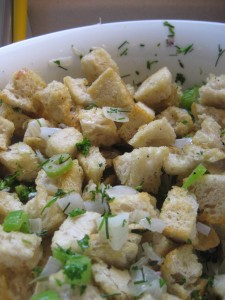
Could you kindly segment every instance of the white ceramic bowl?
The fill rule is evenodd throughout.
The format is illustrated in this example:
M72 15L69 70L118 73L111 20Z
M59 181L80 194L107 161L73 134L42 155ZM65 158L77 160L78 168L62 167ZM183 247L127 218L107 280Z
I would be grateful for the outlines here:
M41 36L0 48L0 89L6 84L13 72L23 67L28 67L39 73L47 82L54 79L61 80L64 76L69 75L76 77L82 75L79 55L74 54L74 46L84 54L88 52L92 46L100 46L105 48L109 52L119 65L121 74L126 82L131 82L139 83L149 74L164 66L168 66L172 73L175 79L177 73L183 74L186 79L184 85L189 86L200 83L205 80L208 74L211 73L218 75L225 73L225 53L222 52L225 47L225 24L207 22L189 21L169 20L168 22L174 26L175 37L174 44L182 49L192 45L192 50L185 54L179 52L175 46L168 47L166 41L169 34L169 27L164 25L164 20L159 20L155 21L138 21L102 24L72 29ZM66 70L60 68L55 64L49 65L50 60L56 60L62 57L70 57L71 63ZM154 62L151 66L147 65L147 61ZM222 54L218 62L218 54Z

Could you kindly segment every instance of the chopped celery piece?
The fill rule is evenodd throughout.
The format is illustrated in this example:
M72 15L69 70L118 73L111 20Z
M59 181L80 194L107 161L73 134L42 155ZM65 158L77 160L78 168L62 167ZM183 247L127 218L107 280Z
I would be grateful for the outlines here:
M50 178L54 178L61 175L65 173L71 169L73 164L73 161L69 154L65 153L60 154L56 155L53 156L44 163L43 162L42 167L43 169Z
M3 222L3 230L7 232L16 231L24 232L25 233L29 233L29 229L28 216L23 210L16 210L18 211L13 211L8 214L5 218Z
M60 298L56 292L51 290L46 290L48 291L41 292L35 295L30 299L32 300L60 300Z
M191 109L192 103L197 102L198 102L199 92L199 88L197 87L192 87L194 88L190 88L186 90L185 90L181 98L181 106L186 109L190 111Z
M201 164L199 164L188 177L184 183L182 187L186 189L188 189L188 187L192 185L192 184L198 180L206 173L207 169Z

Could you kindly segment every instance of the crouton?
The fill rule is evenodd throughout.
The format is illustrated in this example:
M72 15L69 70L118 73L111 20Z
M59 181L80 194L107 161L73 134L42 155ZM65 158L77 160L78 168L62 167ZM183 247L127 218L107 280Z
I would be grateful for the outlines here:
M106 106L113 107L123 107L130 108L134 105L134 101L125 84L115 70L111 68L108 68L97 78L87 90L91 97L98 107L102 107Z
M168 147L142 147L144 148L135 149L130 153L126 153L118 157L113 160L114 166L115 171L118 177L122 184L130 186L134 188L142 183L142 189L147 192L155 194L157 193L160 183L161 169L163 164L169 153Z
M23 137L25 130L26 126L24 126L30 119L30 117L22 113L20 109L14 108L4 103L1 103L0 106L0 116L1 116L7 119L13 123L14 125L14 134L18 136L19 137Z
M128 143L135 148L153 146L169 146L174 144L176 139L176 136L173 128L167 120L166 118L162 118L161 120L155 120L146 125L141 126L138 130L137 132Z
M78 244L77 241L82 239L86 235L90 236L91 234L96 233L97 233L97 225L96 221L100 216L100 214L93 212L86 212L86 213L75 218L69 217L66 219L60 227L58 231L55 232L52 241L52 249L53 249L59 246L66 249L70 248L74 251L77 252L81 252L82 250Z
M184 109L178 107L172 106L171 106L167 108L158 115L157 114L157 119L160 119L165 117L173 128L177 136L177 137L181 137L185 136L189 133L194 129L194 125L191 117L189 113Z
M11 141L15 127L13 123L14 122L12 122L8 120L3 117L0 116L0 150L6 150L8 147Z
M199 220L204 223L205 222L211 224L225 224L225 205L224 200L225 184L224 186L225 180L225 175L223 174L219 175L215 174L208 174L203 176L196 182L191 185L189 189L191 192L195 194L199 204Z
M68 126L70 121L69 119L70 113L70 109L72 104L72 100L67 87L61 82L53 81L47 85L47 87L42 90L35 93L34 98L34 103L37 110L38 114L52 122L68 124Z
M75 145L83 140L83 137L81 133L76 129L72 127L68 127L55 132L52 136L51 135L47 141L46 148L46 154L49 158L50 157L57 154L64 153L68 153L74 159L77 153L77 149Z
M70 93L72 99L75 105L80 105L84 107L94 103L94 102L91 97L87 92L88 81L84 78L76 78L76 79L69 77L71 76L65 76L63 80L65 85L68 89Z
M87 78L88 82L91 83L97 79L108 67L112 68L115 72L119 73L119 70L117 65L106 50L102 48L98 47L95 48L93 48L91 52L82 57L81 62L81 66L86 78Z
M225 75L217 76L210 74L210 75L207 79L207 83L200 88L199 89L199 103L203 105L210 106L217 108L220 108L225 109Z
M220 244L220 240L215 230L212 226L206 225L210 227L210 231L208 235L207 236L199 232L197 232L197 236L196 237L192 242L194 249L201 251L206 251L212 249L216 247Z
M3 191L0 191L0 223L1 223L6 215L10 212L15 210L19 210L23 209L23 205L21 201L19 199L16 193L11 193Z
M195 238L196 236L196 221L198 208L198 204L195 195L182 188L174 186L172 190L170 190L166 199L163 204L160 215L160 219L166 223L166 226L163 232L166 236L175 240L175 241L186 242Z
M34 234L27 234L20 232L5 232L0 224L0 237L1 241L0 246L0 264L3 266L16 269L20 269L26 268L31 270L37 265L42 255L41 238Z
M7 104L15 108L19 108L24 111L33 113L37 111L33 102L33 95L38 91L44 89L46 85L39 75L32 71L25 68L14 73L13 78L0 93L0 98Z
M138 193L133 195L129 195L121 197L116 198L112 201L109 203L112 214L116 214L120 212L128 212L129 214L129 223L135 223L136 221L136 216L137 212L141 214L144 213L148 215L146 216L157 217L157 212L154 206L151 202L153 197L148 194L149 193L141 192L143 193ZM154 204L154 199L153 202Z
M92 145L99 146L110 146L117 143L119 141L119 137L117 131L117 129L115 123L111 120L107 119L103 114L102 109L98 108L92 108L94 109L86 110L81 110L79 114L79 118L83 136L87 136L89 140L90 140Z
M140 86L137 90L134 96L135 99L144 103L153 109L158 111L160 108L165 106L165 103L170 96L172 92L172 76L168 68L167 67L163 67L155 73L148 77Z
M183 299L189 299L193 290L195 290L195 287L198 283L198 281L202 274L202 265L198 261L197 256L193 253L193 249L191 245L184 245L173 250L167 254L161 267L162 276L166 280L169 292Z
M122 269L127 268L135 261L138 251L138 246L140 242L141 238L138 234L130 233L128 237L128 240L119 251L114 251L111 247L107 242L103 243L99 236L99 234L91 234L90 236L89 243L89 247L86 251L86 254L92 258L93 260L97 260L99 259L103 260L106 264L114 266L114 267Z
M170 175L179 175L183 177L188 176L198 164L207 162L213 164L224 160L225 156L224 152L221 150L216 148L210 149L205 149L199 146L192 144L183 147L182 152L178 153L174 153L170 152L167 158L164 162L163 167L166 173Z
M128 284L131 279L130 275L128 271L129 270L120 270L112 266L113 267L108 267L105 263L101 262L97 263L92 264L93 277L95 284L101 288L101 290L103 290L105 294L118 294L115 299L130 299L131 297L130 292L128 286Z
M122 124L118 131L119 135L123 140L128 141L130 140L137 131L140 126L147 124L152 121L155 117L155 115L154 111L145 105L144 103L138 102L132 108L129 114L128 113L129 121L127 122Z
M173 241L167 238L167 237L160 233L148 231L142 234L142 243L147 242L151 244L153 249L157 255L158 254L160 257L164 257L165 256L171 251L177 247L177 244Z
M208 118L205 118L201 125L201 129L196 132L192 139L192 142L197 145L201 146L204 148L216 148L221 149L223 148L223 144L221 140L221 128L219 124L211 117L206 117Z
M215 120L223 129L225 126L225 110L223 109L219 109L212 107L202 105L197 103L193 103L191 109L193 115L195 119L196 120L200 119L202 121L207 117L209 116L215 119Z
M78 160L80 164L84 171L87 180L93 180L93 182L98 183L100 182L104 172L106 165L106 160L102 155L100 152L98 147L91 147L87 156L80 154L78 156Z
M17 177L18 180L31 181L36 178L38 171L39 167L39 163L34 151L33 151L31 147L26 144L22 142L21 142L13 144L9 147L7 151L2 151L0 154L0 162L7 168L10 173L14 173L18 171L19 173Z

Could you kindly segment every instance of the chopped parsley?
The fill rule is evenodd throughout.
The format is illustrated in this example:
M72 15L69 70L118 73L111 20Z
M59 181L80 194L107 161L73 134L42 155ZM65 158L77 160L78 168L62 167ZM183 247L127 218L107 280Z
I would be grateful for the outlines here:
M96 107L97 107L97 105L93 103L89 104L85 109L86 110L90 110Z
M120 56L126 56L128 53L128 48L124 49L120 54Z
M2 178L0 181L0 191L4 190L5 191L11 191L9 190L13 187L17 180L17 178L19 175L19 171L18 171L13 174L5 176L3 180Z
M169 31L169 33L168 37L175 37L175 26L174 26L170 23L168 21L164 21L163 25L167 27L168 27Z
M218 64L220 59L221 58L225 51L225 49L222 49L219 43L218 48L218 55L215 65L216 68Z
M52 62L54 63L60 68L67 71L68 69L64 67L61 65L61 61L60 60L56 60Z
M193 103L198 102L199 94L199 87L195 86L195 87L187 89L183 92L183 94L181 98L181 107L186 109L190 111Z
M75 144L77 145L75 145L78 151L79 152L81 153L86 157L89 153L91 147L91 143L89 139L86 137L84 137L83 141L78 143Z
M126 74L121 76L122 80L124 78L130 77L132 75L130 74Z
M76 217L85 213L86 211L83 209L77 208L75 209L70 212L69 211L69 216L72 218Z
M28 198L32 195L35 195L36 193L36 191L34 187L32 186L26 186L22 184L15 186L15 190L21 202L25 203L30 199Z
M186 54L191 52L195 49L193 49L193 44L191 44L185 47L180 47L176 45L177 46L175 46L177 50L177 54L182 54L186 55Z
M141 47L145 47L145 44L140 43L142 44L138 45Z
M157 61L159 60L150 61L149 59L146 64L147 69L150 70L152 65L159 62Z
M181 73L177 73L176 75L175 82L178 83L179 82L182 86L186 80L183 74Z
M199 291L198 290L194 290L191 294L191 299L196 300L201 300L201 296L200 298Z
M89 241L90 237L86 234L85 235L83 238L83 239L77 241L78 244L82 250L83 251L85 251L85 249L89 248Z
M106 238L107 239L111 238L109 236L109 227L108 220L111 216L112 217L116 216L111 214L107 212L105 213L104 214L98 228L98 231L102 231L100 230L102 229L104 224L105 224Z
M117 296L121 295L121 293L113 293L111 294L100 294L101 297L107 299Z
M178 62L181 68L184 68L184 66L180 59L179 58Z
M92 201L95 201L98 195L99 196L100 194L101 198L102 203L105 199L106 202L110 202L114 200L115 199L114 197L110 197L107 192L107 188L108 189L112 186L101 186L99 183L96 188L96 190L92 190L91 192L92 196Z
M144 180L139 184L141 185L136 186L135 189L136 190L139 192L141 192L143 189Z
M128 41L124 41L119 47L118 45L118 50L119 50L124 46L127 44L129 44L129 42Z
M161 288L166 284L166 280L162 278L160 278L159 281L160 288Z

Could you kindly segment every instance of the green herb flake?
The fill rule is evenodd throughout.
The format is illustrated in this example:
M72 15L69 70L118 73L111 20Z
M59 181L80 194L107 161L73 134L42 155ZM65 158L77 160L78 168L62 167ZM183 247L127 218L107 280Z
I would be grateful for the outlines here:
M0 106L2 106L3 102L2 98L1 100L0 98Z
M179 58L178 62L181 68L184 68L184 64L182 63L180 59Z
M97 107L97 105L93 103L91 104L90 104L84 109L86 110L90 110Z
M83 209L77 208L73 210L69 213L69 216L72 218L74 218L78 216L86 213L87 212Z
M136 186L135 189L136 190L139 192L141 192L143 189L144 180L139 184L141 185Z
M193 44L191 44L185 47L180 47L176 45L177 46L175 46L177 50L177 54L182 54L186 55L186 54L191 52L195 49L193 49Z
M19 175L19 171L18 171L13 174L5 176L3 180L2 178L0 181L0 191L4 190L5 191L10 191L10 190L16 182L17 178Z
M191 239L187 239L186 243L188 244L192 244L192 240Z
M150 217L146 217L146 219L149 224L150 226L151 224L151 218Z
M183 120L179 122L185 125L189 124L188 123L188 121L187 120Z
M168 27L169 31L169 33L168 37L175 37L175 26L174 26L170 23L168 21L164 21L163 25L167 27Z
M201 296L200 298L199 291L198 290L194 290L191 294L191 299L196 300L201 300Z
M207 169L201 164L199 164L188 177L185 181L182 187L185 189L187 189L194 183L202 177L207 171Z
M161 288L166 284L166 280L162 278L160 278L159 281L160 288Z
M75 144L77 145L75 145L78 151L79 152L81 153L86 157L89 153L91 147L91 143L89 139L86 137L84 137L83 141L78 143Z
M57 60L53 61L58 67L66 71L69 70L61 65L61 61L60 60Z
M41 214L43 213L45 209L50 207L52 205L61 197L67 194L67 193L62 190L63 189L58 189L56 193L52 199L44 206L41 212Z
M121 52L120 55L121 56L126 56L128 53L128 48L127 48Z
M88 247L89 249L89 241L90 237L86 234L83 238L83 239L77 241L78 244L82 250L83 251L85 251Z
M182 86L186 80L183 74L181 73L177 73L176 76L175 81L176 83L180 83Z
M225 49L222 49L219 43L218 48L218 55L215 65L216 68L218 64L220 59L221 58L225 51Z
M118 45L118 50L119 50L124 46L130 43L128 41L124 41L119 47Z
M157 61L159 60L150 61L149 59L146 64L147 69L150 70L152 65L159 62Z
M126 74L121 76L122 80L124 78L130 77L132 75L130 74Z
M30 186L26 186L22 184L15 186L15 190L19 198L22 203L26 203L29 199L29 196L34 193L36 193L36 191L34 187Z
M182 282L182 285L186 284L187 281L185 276L182 276L182 280L181 278Z
M140 72L136 70L135 73L136 75L140 75Z
M145 47L145 44L142 43L138 45L141 47Z
M186 89L183 93L183 94L181 98L181 107L186 109L190 111L193 103L197 103L199 98L199 87L195 86L192 88Z
M55 278L56 285L57 284L60 288L63 284L62 281L57 278Z
M32 272L35 277L37 277L41 274L42 270L40 266L35 266Z

